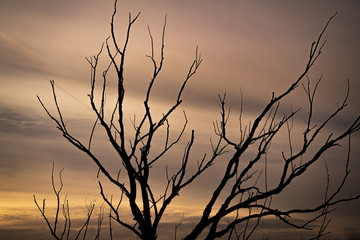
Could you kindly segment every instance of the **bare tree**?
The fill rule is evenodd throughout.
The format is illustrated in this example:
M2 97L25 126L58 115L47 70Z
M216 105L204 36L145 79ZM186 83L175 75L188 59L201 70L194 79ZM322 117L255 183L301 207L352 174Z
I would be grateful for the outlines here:
M54 162L53 164L51 178L52 188L54 193L56 197L56 207L54 221L52 225L45 213L46 204L46 200L44 198L42 204L42 208L38 203L35 195L33 195L34 201L36 205L43 217L46 222L51 234L55 239L60 240L65 239L69 239L71 230L71 226L70 209L68 200L64 197L63 203L61 203L61 193L63 189L62 173L64 169L60 170L59 177L60 185L57 190L54 178ZM93 202L87 208L88 211L86 219L83 225L76 231L76 235L73 239L79 239L80 236L83 236L83 240L86 237L89 225L91 216L92 216L95 205ZM63 227L60 231L58 230L60 225L59 216L61 210L64 219L63 223ZM101 222L99 218L99 223L101 226ZM98 228L98 232L101 230Z
M184 134L188 121L184 112L184 123L176 138L171 141L169 118L182 102L182 96L187 83L197 71L202 61L201 56L196 48L195 57L171 107L156 119L150 108L149 102L154 84L163 67L166 18L162 33L160 53L160 60L155 60L153 38L150 29L151 54L147 56L153 64L153 72L144 99L144 114L137 123L134 117L133 124L134 136L127 138L129 131L124 123L124 101L125 97L124 78L125 58L132 28L141 13L133 17L130 13L126 34L122 45L118 42L114 29L117 1L115 0L114 9L111 20L111 35L103 45L97 55L87 59L91 67L91 86L89 96L90 104L96 118L87 143L82 142L68 130L57 99L54 81L50 81L57 115L51 113L38 96L38 98L47 115L54 121L58 129L71 144L86 154L99 167L99 173L120 190L120 200L115 202L105 191L100 178L98 182L101 196L110 209L110 223L114 221L131 232L139 239L155 240L158 235L158 227L169 206L182 190L189 185L215 163L219 156L226 152L226 166L221 179L206 203L201 217L184 239L198 239L200 235L205 239L214 239L223 237L249 239L263 217L274 217L292 227L299 229L308 229L311 223L324 216L317 238L325 234L328 221L326 217L334 205L359 198L359 195L342 198L339 195L349 175L350 147L350 135L360 129L359 115L342 133L328 135L324 143L319 144L322 131L346 106L349 93L349 88L343 101L321 124L313 125L313 111L314 99L320 79L312 88L307 74L317 60L325 44L322 38L328 25L335 15L330 18L316 40L312 43L305 69L300 75L285 91L278 95L272 94L271 98L257 117L250 124L244 125L242 118L242 106L240 114L240 130L237 141L227 135L227 125L230 113L226 105L226 95L218 95L218 103L221 110L220 119L213 124L217 140L211 143L212 151L209 155L205 154L198 162L197 168L193 170L189 168L190 154L195 138L195 131L191 131L190 138L184 148L180 168L172 174L167 171L167 180L164 185L164 190L160 196L154 193L154 189L150 182L151 170L154 165L162 160L163 156L178 143ZM330 149L338 145L344 138L349 138L349 146L344 169L344 175L340 184L332 193L329 189L329 179L326 188L326 193L323 201L306 208L279 209L272 206L272 198L291 186L295 179L300 177ZM280 102L293 93L299 85L303 87L308 99L308 113L306 119L306 125L301 136L303 144L296 151L292 144L292 125L298 109L285 115L279 113ZM288 154L282 153L283 162L281 172L274 184L268 184L268 173L267 155L271 142L283 127L287 129L290 149ZM119 174L113 175L91 148L94 130L100 125L121 162ZM109 114L105 114L105 100L109 71L115 71L117 78L117 100ZM98 69L99 57L105 51L111 62L101 74L101 91L98 104L95 101L95 89L99 80ZM154 138L162 129L166 133L162 150L156 156L150 155ZM128 203L134 222L124 220L120 214L119 206ZM291 217L295 215L315 213L306 223L293 222ZM42 208L36 203L55 238L60 239L56 233L56 224L52 227L44 214L45 202ZM67 209L69 205L65 205L64 215L70 226L70 217ZM256 153L250 159L246 153L255 149ZM245 209L249 212L245 216L239 212ZM58 198L62 185L59 190L53 189ZM175 236L179 226L181 222L175 226ZM317 148L306 155L311 147ZM244 226L242 230L237 229L239 225ZM259 182L260 177L264 180L263 184Z

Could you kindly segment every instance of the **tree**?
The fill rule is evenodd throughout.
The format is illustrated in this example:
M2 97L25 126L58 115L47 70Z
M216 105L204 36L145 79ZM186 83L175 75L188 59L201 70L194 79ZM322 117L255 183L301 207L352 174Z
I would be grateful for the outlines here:
M278 95L272 94L271 99L255 119L247 125L243 124L241 107L239 140L231 139L227 132L230 112L226 104L226 94L217 96L220 109L220 120L213 123L217 141L211 143L212 151L209 156L205 154L199 161L195 171L189 170L190 153L195 139L195 131L191 131L190 138L184 148L180 168L172 174L167 172L167 177L162 194L158 196L150 182L152 167L161 161L163 156L177 144L184 135L188 121L184 112L184 123L176 138L171 140L169 118L182 102L182 94L188 82L198 70L202 60L197 48L194 59L172 105L160 118L156 119L151 111L149 102L154 84L163 67L166 18L163 28L159 62L154 57L153 37L149 28L151 54L147 56L153 64L153 72L144 99L144 113L139 122L134 118L132 122L134 134L130 139L127 135L129 131L124 124L124 101L125 97L124 76L125 60L132 27L140 15L140 12L133 18L129 13L129 22L122 47L115 35L114 28L117 0L115 0L111 23L111 36L105 41L97 55L87 59L91 67L91 83L89 97L91 107L96 119L87 143L82 142L69 131L64 120L56 95L54 81L50 81L55 105L57 110L57 116L51 113L39 97L40 103L47 114L55 123L57 128L70 143L88 156L93 163L99 168L98 182L101 196L110 210L110 235L112 239L111 222L114 221L140 239L155 240L158 235L158 227L169 206L182 190L191 184L217 162L220 156L227 152L226 167L221 179L204 207L202 216L184 239L198 239L200 235L205 239L214 239L226 236L237 239L250 237L263 218L271 216L295 228L308 229L310 224L317 219L324 218L317 237L324 235L328 223L327 214L332 211L332 207L342 202L358 199L360 195L345 197L339 195L349 175L350 147L350 135L360 130L360 119L359 115L342 133L326 135L326 140L318 146L323 131L330 121L340 114L347 105L350 86L343 101L321 124L313 124L313 104L320 78L313 87L307 74L318 59L325 44L322 37L329 24L336 14L330 18L316 40L311 44L310 53L304 70L300 75L285 91ZM324 200L313 206L303 208L279 209L272 206L272 198L291 186L294 180L302 176L329 150L337 146L344 138L349 138L349 147L345 165L345 173L339 186L333 191L329 191L329 172ZM291 139L293 120L300 110L291 110L287 115L279 113L280 102L293 93L298 86L302 86L308 98L308 113L302 135L296 137L302 139L302 144L297 148L293 147ZM281 172L276 180L276 184L268 184L267 154L273 140L284 127L287 131L289 142L289 154L282 153L283 163ZM120 161L118 174L114 176L91 148L94 130L101 126ZM61 187L57 190L53 181L53 189L57 198L57 208L54 226L50 224L45 214L45 199L41 208L38 204L34 195L34 200L55 239L69 238L70 226L69 206L67 202L62 205L65 222L62 233L57 232ZM117 101L111 112L105 114L107 84L109 71L114 71L117 77ZM102 73L100 100L96 103L95 89L99 80L98 69L99 57L105 51L110 60L110 64ZM99 174L103 175L108 181L121 191L119 201L115 202L106 193L100 179ZM154 138L161 130L166 132L162 150L156 156L150 155L154 142ZM126 221L120 216L119 205L128 205L134 221ZM315 213L304 223L293 222L291 217L297 214L308 214ZM85 225L78 231L77 238L83 229L87 228L93 209L92 204ZM248 210L248 215L243 215L239 211L244 209ZM250 158L246 153L255 151ZM240 223L244 228L239 232ZM259 178L265 180L261 184Z

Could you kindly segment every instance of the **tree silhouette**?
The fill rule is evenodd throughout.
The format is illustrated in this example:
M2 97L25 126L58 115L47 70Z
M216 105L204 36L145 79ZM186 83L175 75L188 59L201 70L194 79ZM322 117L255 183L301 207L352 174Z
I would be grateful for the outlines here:
M239 140L231 139L227 132L230 112L226 104L226 94L217 96L220 109L220 120L213 123L217 140L211 143L212 151L210 155L205 154L198 162L196 170L189 168L190 155L195 139L195 131L191 131L190 138L184 148L179 169L172 174L168 172L163 191L159 198L150 181L153 166L162 160L164 155L176 145L184 135L188 122L185 112L183 125L175 139L170 136L171 130L169 118L182 102L182 95L188 82L198 70L202 60L197 48L194 59L172 105L159 118L155 118L149 102L154 84L163 67L166 18L162 33L160 53L160 60L155 60L153 38L149 28L151 54L147 56L153 64L153 72L143 101L144 113L138 122L134 118L132 122L134 135L128 138L129 129L124 124L125 79L124 75L125 61L131 30L140 13L133 17L129 13L129 20L125 37L121 46L114 33L114 23L117 1L115 0L111 23L111 36L107 38L97 55L87 59L91 67L91 86L89 95L90 105L96 117L88 142L84 143L77 138L68 130L57 99L54 81L50 81L57 115L51 113L39 97L39 101L49 117L55 122L57 128L70 143L88 156L99 167L98 182L101 196L110 210L110 235L112 240L111 225L114 221L134 234L138 239L157 240L159 226L169 206L184 188L188 186L215 164L221 155L227 152L226 157L222 157L222 161L226 161L226 166L219 181L204 206L202 215L191 231L184 238L185 240L196 239L214 239L226 236L230 239L249 239L263 217L274 217L292 227L299 229L308 229L313 221L323 218L317 237L324 235L328 222L327 215L334 205L359 198L360 195L345 197L339 195L349 175L350 147L350 135L360 129L359 116L342 132L325 136L326 140L321 142L322 133L325 128L346 106L350 86L343 101L321 124L313 124L314 113L313 111L314 99L320 79L313 87L307 75L320 55L325 43L322 39L324 32L335 15L330 18L316 40L312 43L304 71L299 76L285 91L276 96L273 92L270 100L257 117L247 125L243 123L241 106ZM272 198L291 186L295 179L300 177L330 149L339 145L344 138L349 138L349 146L345 164L345 172L338 187L331 192L329 186L329 172L324 200L306 208L279 209L272 206ZM295 136L302 139L302 145L296 148L291 144L293 120L299 110L292 110L286 115L279 112L280 103L293 92L298 86L302 86L308 98L308 113L306 117L306 123L301 135ZM268 184L268 172L267 153L274 138L282 128L287 130L290 152L282 154L283 162L280 173L276 180L272 179L273 184ZM55 239L69 238L70 226L69 203L60 204L61 185L57 191L53 180L53 189L57 199L57 208L54 225L51 224L45 214L45 199L42 207L34 200ZM91 148L95 128L101 126L118 158L116 162L121 170L114 176ZM108 72L114 71L117 78L117 100L110 113L105 113ZM121 192L117 202L107 195L99 177L100 173ZM154 142L154 138L161 130L166 133L162 150L156 156L150 155ZM99 56L105 52L111 61L99 77L98 70ZM129 221L121 217L119 209L120 205L128 205L134 221ZM314 213L307 221L299 223L291 219L293 215ZM62 204L65 223L62 231L57 230L58 220ZM93 208L91 204L86 222L78 232L76 240L84 229L85 234ZM101 81L100 101L96 103L95 91L98 81ZM244 215L239 211L244 209L249 213ZM175 239L177 229L181 223L175 226ZM260 184L260 178L265 180ZM242 229L238 230L241 223Z

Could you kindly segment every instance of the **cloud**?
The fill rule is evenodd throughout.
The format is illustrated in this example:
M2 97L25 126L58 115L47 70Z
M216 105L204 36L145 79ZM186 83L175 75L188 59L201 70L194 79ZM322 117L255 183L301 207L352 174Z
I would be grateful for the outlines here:
M42 218L40 214L34 206L31 214L1 214L0 217L1 222L0 227L0 233L3 239L46 239L42 236L49 236L49 231L46 226L45 222ZM259 226L253 235L253 239L262 239L264 235L270 239L295 239L299 236L308 237L316 235L316 231L298 230L291 227L274 218L265 218L260 221ZM173 239L175 232L175 225L181 221L183 215L179 213L169 217L174 220L160 223L158 231L160 240ZM72 236L76 233L76 227L81 226L84 222L84 216L86 216L86 210L84 206L80 207L70 208L72 228L73 229ZM186 217L186 214L183 221L179 226L177 230L177 238L183 237L190 232L198 221L201 216L196 216ZM131 232L120 226L113 221L114 232L114 236L123 239L130 239L134 236ZM96 204L89 226L89 236L94 236L97 225L99 210L99 206ZM102 239L108 239L108 218L106 217L108 209L105 207L105 213L102 225ZM51 220L54 212L54 208L47 208L47 215ZM356 235L356 228L348 231L348 237ZM244 229L244 225L238 225L237 229L239 233ZM226 227L225 223L219 223L219 229ZM60 230L63 223L60 219L59 224ZM302 221L298 219L292 219L296 221ZM124 215L120 216L124 219ZM201 237L205 237L204 233Z
M0 31L0 52L2 53L0 56L0 71L2 75L6 75L23 74L31 72L46 74L48 74L56 69L56 68L51 62L17 41L6 34Z
M344 229L345 235L345 240L356 240L360 239L360 232L357 228L353 227L349 227Z
M34 138L38 138L48 136L54 132L48 120L42 116L34 114L35 113L30 113L24 109L14 109L11 107L5 107L0 108L0 131L4 133L19 135L24 136L30 136Z

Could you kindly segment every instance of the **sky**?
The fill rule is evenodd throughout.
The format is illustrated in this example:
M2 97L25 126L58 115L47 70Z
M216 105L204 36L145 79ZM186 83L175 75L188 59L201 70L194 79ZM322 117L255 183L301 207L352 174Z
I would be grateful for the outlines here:
M248 121L256 116L271 98L271 93L279 94L287 88L302 72L308 59L311 43L315 40L328 19L338 12L323 36L327 41L322 53L308 76L315 81L323 74L315 105L315 120L320 121L333 112L346 94L346 80L350 79L350 94L347 108L324 130L324 135L343 130L359 115L360 89L360 14L360 3L356 1L299 1L171 0L138 1L123 0L118 3L118 13L116 19L116 30L121 39L125 32L129 11L134 16L141 10L141 15L134 25L129 44L125 70L126 104L125 108L128 126L133 115L142 115L144 95L153 68L147 56L151 52L148 25L154 38L155 56L159 57L162 27L166 15L165 56L164 69L155 85L151 101L154 116L159 117L173 101L198 48L203 60L198 72L191 80L184 92L183 103L170 121L175 131L183 122L182 112L186 111L189 122L185 136L178 146L154 171L154 186L161 188L166 179L165 166L174 169L178 166L176 161L192 129L196 130L195 146L192 154L195 159L211 149L209 138L215 138L212 123L219 119L219 109L215 100L217 95L227 93L227 103L232 109L229 128L232 136L237 137L241 92L244 100L244 119ZM97 199L97 204L101 206L96 179L97 167L64 140L52 121L48 118L37 100L37 94L49 108L54 111L49 80L55 80L58 98L64 117L71 132L81 140L86 141L95 118L88 101L90 68L85 58L97 53L110 32L110 22L114 1L86 0L0 0L0 235L2 239L48 239L45 225L33 202L33 193L40 199L46 198L50 210L54 199L51 190L51 168L54 161L56 173L63 168L64 191L67 195L74 212L81 214L86 204ZM278 205L286 208L297 204L311 204L321 197L326 179L324 167L326 160L332 178L331 187L335 188L343 173L345 141L342 147L328 154L278 200ZM186 224L200 215L203 202L210 194L223 166L221 162L214 166L179 197L169 212L168 225L180 221L184 214ZM360 201L340 205L333 214L329 227L332 239L359 239ZM343 195L359 194L360 168L360 137L357 133L352 136L351 173ZM306 98L302 88L298 87L292 96L284 101L281 110L287 113L291 108L303 107L294 125L303 126L307 107ZM105 164L113 166L114 157L99 130L93 149L103 156ZM274 231L274 222L265 219L262 229L273 239L281 239L280 235L290 236L287 228L279 226L280 230ZM287 150L286 139L280 138L272 145L274 162L270 167L275 171L279 164L276 160L281 151ZM115 95L110 82L107 98L111 101ZM173 234L165 223L162 227L163 235ZM106 62L106 55L99 59ZM301 130L294 130L301 137ZM184 224L184 231L191 226ZM155 142L161 144L161 138Z

